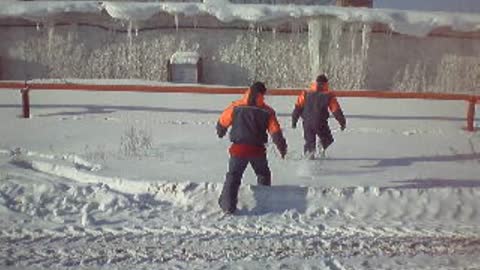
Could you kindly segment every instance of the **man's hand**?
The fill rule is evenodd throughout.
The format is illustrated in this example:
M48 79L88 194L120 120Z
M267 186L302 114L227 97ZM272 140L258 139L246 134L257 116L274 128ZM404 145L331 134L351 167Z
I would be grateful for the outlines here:
M216 127L217 135L219 138L223 138L227 132L228 129L224 127L218 122L217 123Z
M287 152L287 144L285 138L284 138L282 133L281 130L273 134L271 134L273 143L275 144L283 160Z
M297 127L297 123L296 122L292 122L292 127L291 125L292 129L295 129Z

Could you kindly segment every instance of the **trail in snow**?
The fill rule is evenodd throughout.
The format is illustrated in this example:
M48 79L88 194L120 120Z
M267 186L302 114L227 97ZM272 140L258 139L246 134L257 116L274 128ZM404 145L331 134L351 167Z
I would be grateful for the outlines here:
M26 151L23 155L14 154L9 164L12 171L2 182L2 195L4 200L12 202L11 207L20 212L30 211L46 213L42 216L47 219L55 210L58 217L59 206L70 209L83 209L85 203L91 205L82 211L94 217L97 210L98 214L115 210L157 210L157 205L168 212L177 211L191 212L206 216L219 214L220 210L217 206L216 201L221 190L222 183L165 182L161 181L134 181L122 178L99 176L91 171L78 168L77 163L61 164L53 159L49 162L38 158L43 156ZM442 188L420 189L404 187L351 187L347 188L282 185L267 187L246 184L241 187L238 216L287 215L295 215L310 219L318 218L332 220L339 219L352 222L396 224L400 227L422 223L435 223L444 228L449 226L463 232L470 226L476 232L476 224L480 223L480 216L477 209L480 209L480 203L477 199L480 194L480 189L474 186L463 188ZM58 160L63 161L65 157L61 156ZM445 224L439 224L444 219ZM21 205L14 202L21 201Z
M338 258L388 256L386 257L426 255L435 257L444 256L463 256L472 261L471 267L480 266L478 262L474 263L472 259L480 245L480 238L453 236L423 236L419 235L401 236L391 236L371 235L359 233L354 236L343 236L340 231L335 234L321 233L315 236L309 236L290 234L282 235L261 233L261 227L250 234L240 231L224 231L219 228L201 233L186 230L182 233L166 233L164 229L158 230L141 228L109 230L74 228L57 231L52 230L22 231L1 234L0 238L3 244L0 253L10 255L3 263L21 266L43 265L45 267L74 266L123 265L121 264L141 266L158 263L201 261L207 263L214 261L236 261L241 260L262 261L274 258L278 261L287 258L300 258L304 260L327 258L331 256ZM369 269L358 266L354 269Z
M466 261L472 261L480 247L479 225L480 188L430 189L426 190L367 187L338 188L292 186L288 185L265 187L244 184L240 191L239 212L233 216L224 216L215 204L222 186L218 183L163 182L138 182L95 175L95 171L90 170L94 165L81 162L84 166L78 166L78 158L72 157L44 155L35 152L2 150L0 154L11 159L5 167L9 173L0 182L1 211L11 218L0 231L0 265L20 267L59 267L113 265L129 265L146 266L157 263L172 264L179 262L200 261L202 266L220 260L231 262L242 260L260 261L275 258L278 262L293 258L311 260L327 269L341 269L351 263L348 258L388 256L386 257L429 255L430 259L440 256L465 257ZM328 257L346 258L341 262ZM356 264L355 269L363 269Z
M384 101L341 102L352 116L347 131L335 133L336 142L328 152L325 160L304 161L301 157L302 141L301 130L285 129L290 151L287 160L281 160L273 145L267 146L269 160L275 180L272 187L256 186L251 170L246 172L239 194L239 211L233 216L224 216L217 205L226 168L229 141L215 138L214 123L220 109L210 104L227 104L231 97L199 96L188 100L183 96L166 94L157 99L141 97L142 104L166 108L159 111L126 111L121 101L107 122L103 113L72 119L51 99L61 97L61 92L47 98L49 106L36 108L38 117L27 120L13 118L15 107L6 109L4 123L10 129L3 129L0 150L0 269L150 269L154 268L181 269L472 269L479 268L480 182L478 178L479 136L460 130L465 104L409 101L405 103ZM126 130L132 127L152 135L151 148L140 155L128 155L118 150ZM269 99L277 109L282 126L288 128L291 100L273 98ZM78 103L90 104L83 95L78 93ZM386 116L377 117L379 106ZM105 100L115 100L115 96L106 95ZM127 95L129 101L136 96ZM424 115L417 108L425 109Z

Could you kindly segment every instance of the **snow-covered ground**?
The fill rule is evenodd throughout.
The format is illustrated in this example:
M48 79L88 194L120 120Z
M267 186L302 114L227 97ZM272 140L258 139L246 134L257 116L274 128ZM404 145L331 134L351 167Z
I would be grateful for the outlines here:
M296 97L267 96L267 102L275 108L289 145L289 152L285 161L280 158L273 145L268 145L268 156L273 175L273 187L256 186L254 174L248 167L240 192L238 214L224 217L217 204L227 166L229 141L216 138L215 125L220 112L239 95L116 93L53 91L34 91L30 94L32 119L21 119L20 94L16 91L0 90L0 269L480 269L480 239L480 134L464 131L466 102L341 98L340 102L347 116L347 129L342 133L333 119L331 123L336 141L323 160L306 161L301 158L303 142L301 129L290 129L290 114Z

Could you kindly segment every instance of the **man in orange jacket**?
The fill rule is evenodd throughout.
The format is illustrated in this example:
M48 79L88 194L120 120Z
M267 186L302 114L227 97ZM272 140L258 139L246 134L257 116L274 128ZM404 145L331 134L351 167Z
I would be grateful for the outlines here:
M262 82L255 82L245 93L242 99L235 101L225 109L218 120L216 128L218 137L221 138L225 136L229 127L231 126L230 137L232 144L229 150L230 155L229 166L224 185L218 202L222 210L226 213L231 213L235 212L237 203L239 189L242 177L247 165L251 165L257 177L257 184L271 186L271 173L267 161L265 144L268 140L268 131L282 158L286 155L287 149L287 145L274 110L264 102L264 96L267 90L265 86Z
M342 132L346 126L346 120L341 108L336 98L329 90L327 77L322 74L317 77L310 90L303 91L298 97L292 115L292 128L296 128L297 122L301 116L303 120L304 140L305 140L304 149L304 153L307 158L314 159L316 150L316 137L317 135L323 148L321 151L321 156L325 156L325 150L332 144L334 140L328 123L328 119L330 115L329 111L331 112L340 125Z

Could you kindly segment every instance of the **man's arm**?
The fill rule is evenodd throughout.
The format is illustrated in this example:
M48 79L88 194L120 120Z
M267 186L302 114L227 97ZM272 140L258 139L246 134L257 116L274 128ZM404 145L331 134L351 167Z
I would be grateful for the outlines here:
M292 128L296 128L296 127L298 120L300 117L302 115L305 101L305 91L301 91L303 92L298 96L297 101L296 101L294 110L292 112Z
M335 96L333 96L330 100L329 104L329 108L332 113L334 117L340 125L342 132L346 127L346 119L340 106Z
M227 132L229 127L231 126L233 118L233 110L234 108L233 103L223 111L219 118L217 122L216 128L217 134L219 138L223 138Z
M284 158L287 152L287 144L277 119L274 111L272 111L269 118L268 127L268 131L272 138L273 143L275 144L282 158Z

